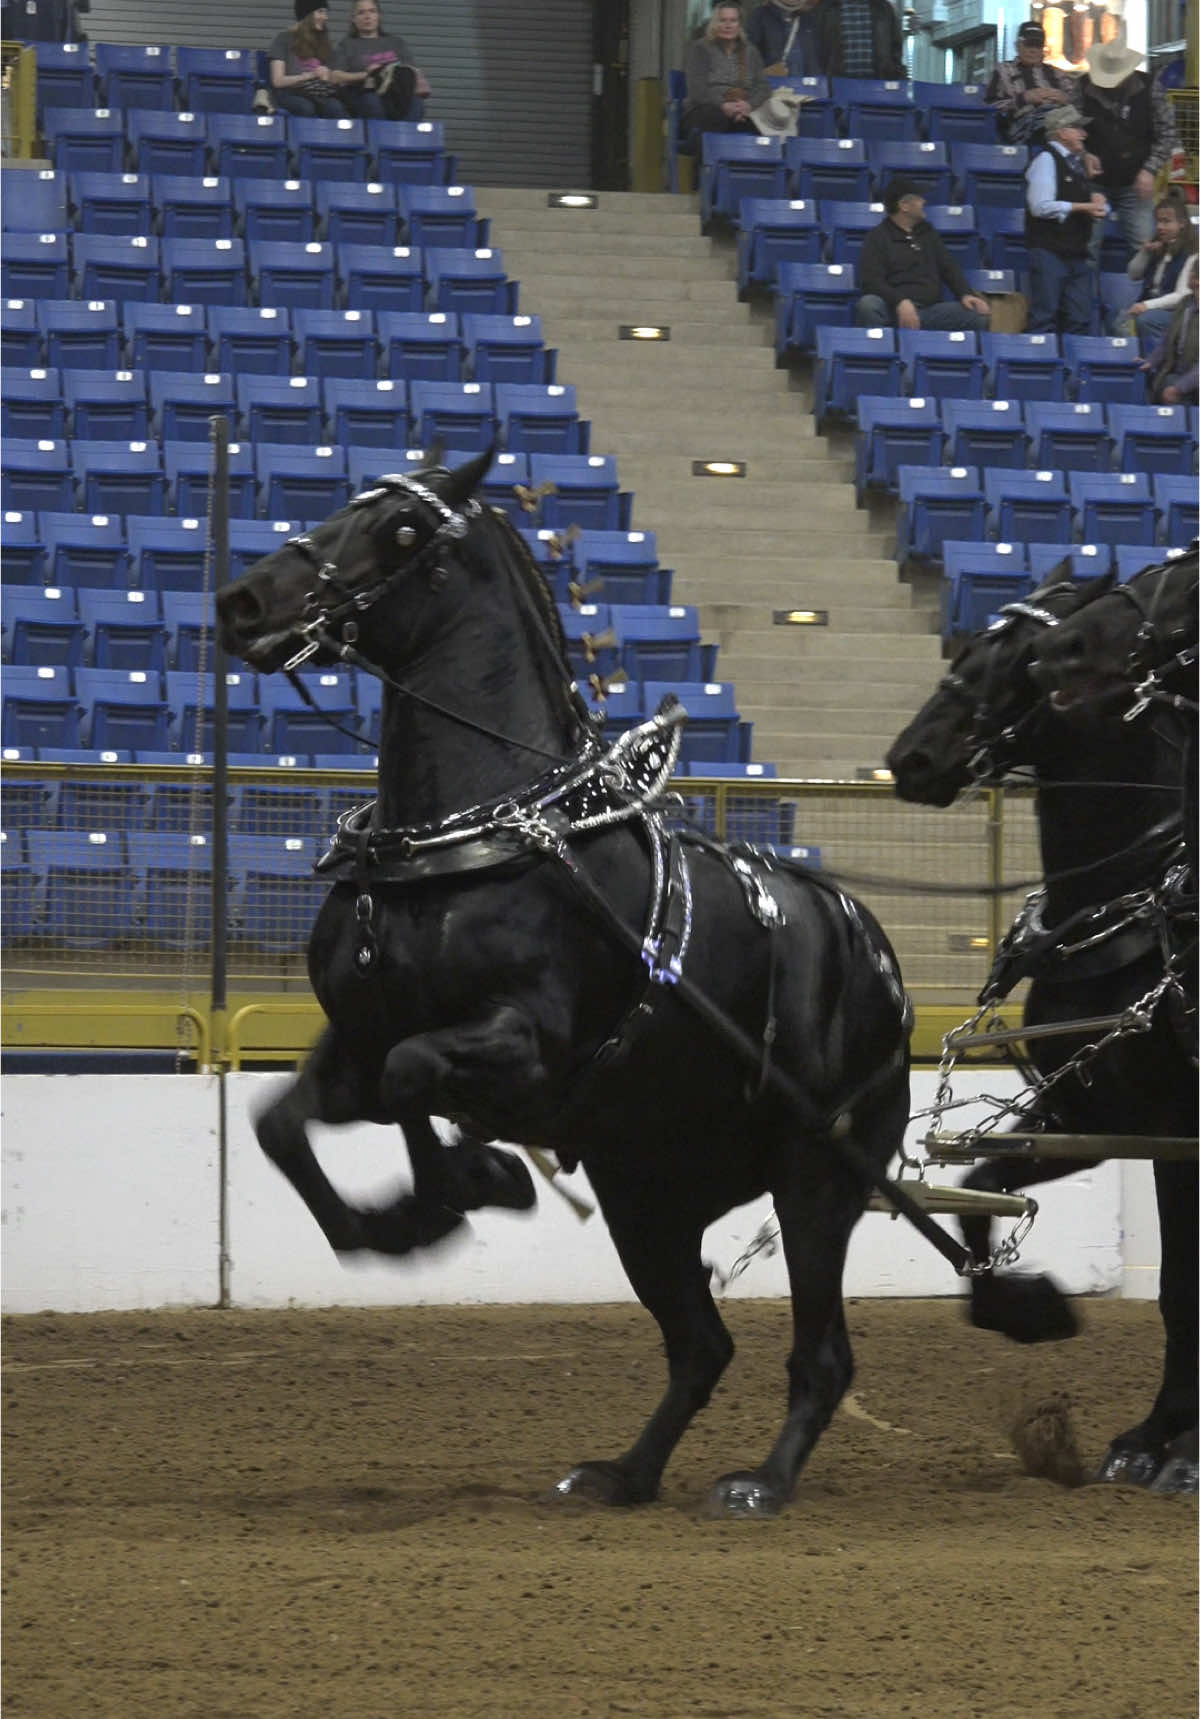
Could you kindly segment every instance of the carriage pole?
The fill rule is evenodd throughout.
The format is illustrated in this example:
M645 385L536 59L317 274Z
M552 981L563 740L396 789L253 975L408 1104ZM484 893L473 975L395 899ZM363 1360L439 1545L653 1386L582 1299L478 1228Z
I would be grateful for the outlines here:
M212 938L210 1001L212 1055L218 1090L219 1219L219 1307L231 1306L231 1265L229 1248L227 1058L228 806L228 699L226 677L227 659L215 624L212 637L214 718L213 733L212 906L211 916ZM214 612L216 595L229 580L229 420L220 414L209 420L213 462L208 529L211 535Z

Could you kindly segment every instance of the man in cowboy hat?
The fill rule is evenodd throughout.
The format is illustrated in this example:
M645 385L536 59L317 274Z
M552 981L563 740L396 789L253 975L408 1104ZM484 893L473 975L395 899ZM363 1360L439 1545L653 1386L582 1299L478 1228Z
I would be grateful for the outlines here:
M910 329L986 331L991 309L986 298L973 293L962 269L946 249L934 226L924 218L925 198L920 185L899 176L892 179L884 190L885 219L865 236L858 258L858 276L863 295L857 303L857 320L860 326L894 326ZM954 302L943 299L943 286L954 294Z
M1091 331L1097 287L1096 272L1089 250L1093 227L1103 221L1109 211L1106 197L1093 189L1084 150L1086 123L1075 105L1065 104L1046 110L1043 120L1046 143L1033 157L1026 171L1026 237L1029 250L1031 285L1029 331L1086 334Z
M1013 144L1029 144L1040 125L1046 108L1074 100L1076 80L1073 76L1045 62L1045 31L1040 23L1026 20L1018 29L1016 57L996 65L989 82L985 99L997 114L999 128L1006 142Z
M1168 162L1177 141L1172 106L1158 81L1139 69L1142 55L1126 45L1122 35L1112 42L1094 47L1088 56L1086 73L1079 82L1078 105L1088 123L1089 144L1101 163L1100 179L1131 251L1146 243L1153 235L1155 175ZM1093 254L1098 255L1100 229L1093 240Z

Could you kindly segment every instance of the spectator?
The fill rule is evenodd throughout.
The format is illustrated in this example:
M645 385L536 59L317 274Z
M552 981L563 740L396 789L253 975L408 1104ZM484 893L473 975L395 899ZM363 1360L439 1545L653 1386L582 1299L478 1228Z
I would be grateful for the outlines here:
M311 0L294 0L296 24L291 30L280 32L268 51L272 95L277 107L295 116L345 118L345 109L335 89L335 75L332 69L333 51L327 30L328 9L325 5L313 6Z
M1076 79L1071 75L1045 63L1045 30L1039 22L1025 21L1018 30L1016 57L995 66L984 98L997 114L999 130L1005 141L1017 145L1028 145L1033 139L1048 106L1059 106L1074 100Z
M346 107L359 117L417 121L423 113L423 99L432 93L423 73L414 64L404 39L385 33L376 0L355 0L349 30L337 50L335 77Z
M907 79L899 18L890 0L820 0L816 22L820 71L826 75L903 81Z
M1174 308L1187 299L1197 264L1197 238L1186 203L1179 197L1169 195L1155 205L1156 235L1134 253L1127 267L1129 278L1144 282L1143 297L1114 318L1113 333L1160 339L1165 334Z
M817 23L820 0L768 0L753 11L746 24L746 37L759 53L769 75L785 75L795 78L825 74L826 69L820 58Z
M687 93L682 113L683 126L691 137L706 131L758 133L751 117L753 111L767 101L771 91L764 74L762 57L748 40L742 25L741 7L736 4L717 4L700 38L689 46L685 62Z
M860 326L897 326L903 329L961 330L982 331L989 326L990 308L986 299L973 293L962 270L924 215L925 197L913 181L896 177L887 185L884 195L885 220L867 233L859 253L858 274L863 296L858 300L857 319ZM943 285L950 289L957 303L943 300Z
M1200 276L1193 270L1189 294L1173 311L1169 325L1158 345L1140 367L1150 373L1149 381L1151 398L1157 404L1172 405L1179 404L1196 405L1200 396L1198 385L1198 302L1200 298Z
M1152 237L1154 226L1153 204L1156 174L1169 160L1176 144L1176 129L1170 101L1156 80L1138 69L1142 56L1119 39L1091 50L1086 72L1079 82L1078 105L1088 125L1090 144L1100 162L1100 180L1130 249L1135 251ZM1093 240L1093 255L1099 256L1100 229Z
M1103 194L1093 190L1084 148L1086 125L1076 106L1068 104L1049 109L1043 117L1047 142L1032 158L1026 172L1026 206L1025 225L1030 263L1031 289L1029 331L1090 334L1097 295L1096 269L1089 252L1092 230L1107 216L1108 204Z

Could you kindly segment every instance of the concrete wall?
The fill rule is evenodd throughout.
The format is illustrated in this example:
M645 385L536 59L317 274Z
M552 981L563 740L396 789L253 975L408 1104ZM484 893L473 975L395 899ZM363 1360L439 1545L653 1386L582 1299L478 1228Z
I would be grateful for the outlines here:
M3 1310L10 1313L111 1310L174 1305L213 1305L218 1298L221 1177L216 1079L199 1077L10 1076L3 1085ZM229 1235L233 1302L245 1307L511 1302L593 1302L629 1299L629 1290L600 1217L583 1224L539 1179L540 1209L534 1218L495 1214L473 1217L469 1235L417 1260L344 1266L332 1255L306 1211L259 1151L248 1119L277 1077L241 1074L227 1078ZM1073 1292L1157 1293L1157 1232L1148 1166L1108 1164L1043 1190L1039 1217L1021 1264L1030 1269L1050 1269ZM854 1235L845 1283L848 1295L952 1295L962 1289L943 1260L902 1221L868 1214ZM314 1130L314 1143L331 1178L350 1197L378 1200L408 1179L407 1163L397 1131L360 1127ZM722 1219L706 1236L705 1257L727 1272L770 1212L765 1199ZM757 1298L787 1293L782 1256L757 1258L729 1293ZM1014 1076L992 1072L962 1077L959 1093L1013 1091ZM921 1072L914 1078L914 1108L930 1103L934 1076ZM568 1185L587 1197L586 1177L577 1172Z

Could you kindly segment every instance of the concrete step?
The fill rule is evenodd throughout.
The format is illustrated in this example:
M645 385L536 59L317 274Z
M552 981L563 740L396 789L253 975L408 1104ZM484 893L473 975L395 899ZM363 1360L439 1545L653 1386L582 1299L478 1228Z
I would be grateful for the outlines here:
M626 219L641 214L663 218L673 214L686 215L699 226L699 199L697 194L673 195L662 192L608 192L589 193L597 198L597 209L551 209L547 203L548 191L534 187L489 187L485 193L490 210L546 210L557 214L562 220L582 225L606 210ZM578 188L563 186L564 191Z
M727 312L714 307L707 314L704 306L691 303L651 320L668 325L670 333L669 345L703 346L709 353L715 345L723 349L744 348L769 350L773 359L771 330L757 324L729 321ZM596 316L549 311L539 303L535 306L531 295L530 308L541 314L547 344L585 352L591 346L619 342L619 326L634 320L624 315ZM653 342L634 342L639 353L645 351Z
M637 468L671 473L681 479L692 477L692 462L722 456L724 449L713 452L715 436L686 415L677 416L666 411L640 412L634 423L609 405L583 414L584 399L580 398L581 413L593 424L593 442L603 439L605 450L637 464ZM851 462L831 460L821 441L811 435L811 421L798 420L789 450L781 453L778 434L770 424L741 428L735 455L748 463L754 477L786 481L803 474L809 479L845 486L852 482L853 468Z
M856 553L824 558L813 547L809 534L798 540L796 554L781 553L785 545L777 545L775 553L754 556L714 553L710 542L705 553L694 553L681 537L687 526L672 526L664 522L656 533L661 563L679 570L685 568L690 585L706 591L706 600L784 606L826 607L839 598L853 602L865 590L906 593L903 602L897 597L897 607L913 603L912 588L900 582L893 559Z
M686 306L704 306L723 318L730 318L731 285L728 280L641 279L632 272L624 281L608 280L593 281L586 272L576 275L562 273L539 275L535 285L526 283L527 310L544 315L576 315L594 318L609 310L619 323L671 323L671 313Z
M814 467L799 467L789 481L764 482L673 476L645 465L622 475L622 483L635 491L638 509L647 519L656 512L688 520L671 528L674 554L712 552L711 526L728 531L727 551L741 561L778 551L789 542L804 542L810 553L824 553L829 544L817 540L833 538L835 549L858 547L860 552L877 553L874 536L857 513L854 495L848 487L832 484Z
M535 266L560 272L571 259L588 257L590 267L604 274L606 262L616 274L628 269L633 256L640 270L647 262L692 262L707 268L713 277L729 278L729 259L715 252L698 233L648 231L635 234L581 229L570 231L550 223L536 229L515 227L504 218L491 226L491 242L503 250L506 259L510 256L535 259Z
M631 246L666 236L708 246L699 229L698 215L679 210L622 212L606 208L583 212L564 211L546 206L519 207L505 206L496 200L494 190L479 188L476 201L480 215L491 218L491 236L496 243L502 243L504 235L511 234L559 244L570 250L588 241L605 240L610 244Z
M768 635L786 636L791 629L770 624L774 608L823 609L829 614L829 631L875 632L882 635L894 630L917 634L931 627L933 618L925 609L907 606L902 587L894 592L865 590L857 606L849 600L845 591L836 591L823 601L783 602L773 604L712 602L699 598L689 575L677 573L672 597L679 601L696 602L705 636L736 644L763 629L764 644ZM739 618L728 618L735 607ZM685 589L690 595L679 595Z
M575 265L575 253L561 248L538 248L527 243L501 247L507 275L524 283L536 280L538 293L561 282L578 279L577 269L585 271L589 284L620 286L628 281L632 269L639 285L656 281L670 282L677 287L687 283L718 283L731 298L734 270L722 260L704 256L649 253L610 249L584 252Z
M722 663L742 674L752 676L758 690L775 698L782 682L783 687L803 686L815 671L839 665L843 672L860 670L887 677L906 673L924 674L931 688L941 670L940 641L931 635L908 632L840 632L830 628L776 628L771 638L748 640L737 634L728 642L718 634Z
M603 385L607 379L627 373L648 387L652 384L686 387L702 383L710 387L749 380L769 391L793 394L787 374L775 368L772 355L767 347L716 347L699 360L695 352L671 342L643 342L619 339L614 328L612 339L586 344L573 340L570 349L571 381L578 385L594 382Z

